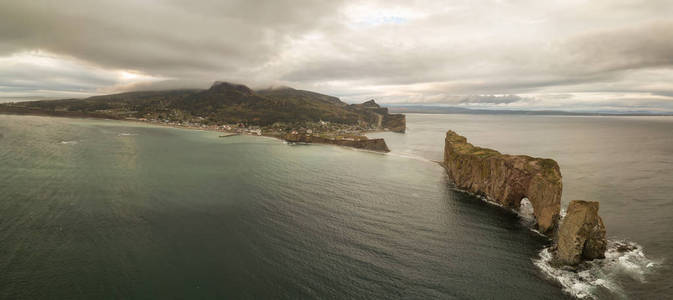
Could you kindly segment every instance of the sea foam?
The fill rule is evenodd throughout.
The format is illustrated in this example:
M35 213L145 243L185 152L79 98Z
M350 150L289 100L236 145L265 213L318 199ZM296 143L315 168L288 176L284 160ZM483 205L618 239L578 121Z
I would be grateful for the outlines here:
M139 134L135 133L119 133L118 136L136 136Z
M533 259L534 264L543 271L545 275L560 283L564 291L579 299L589 299L602 298L607 295L611 298L626 298L623 289L618 283L619 279L627 277L637 282L645 283L647 274L655 270L660 264L646 257L642 246L634 242L619 240L608 240L607 248L604 259L599 259L585 262L576 270L553 267L551 263L553 255L548 247L541 250L537 259ZM532 204L524 197L518 210L512 209L520 218L522 224L541 236L545 236L535 229L535 219ZM561 209L560 214L562 220L566 215L566 209ZM481 199L491 203L488 199Z
M611 299L623 299L627 298L618 281L626 277L641 283L646 282L646 275L654 271L662 263L653 261L645 256L642 246L634 242L619 240L608 240L607 248L604 259L597 259L583 263L575 270L568 268L558 268L551 265L553 255L548 247L541 250L538 258L533 259L533 263L549 278L558 282L564 291L579 299L594 299L607 297ZM522 224L538 235L548 237L535 229L535 221L532 205L528 199L523 198L519 209L509 209L519 216ZM489 204L503 208L503 205L486 197L453 186L452 190L472 195ZM566 209L560 210L561 221L566 215Z
M659 264L646 257L643 251L643 247L634 242L615 240L609 240L605 258L584 262L575 270L555 267L551 265L552 254L548 247L539 252L539 258L533 260L534 264L539 268L549 277L559 282L564 291L580 299L591 299L607 297L614 298L626 298L623 289L618 283L620 279L627 277L641 283L646 282L646 275L654 270Z

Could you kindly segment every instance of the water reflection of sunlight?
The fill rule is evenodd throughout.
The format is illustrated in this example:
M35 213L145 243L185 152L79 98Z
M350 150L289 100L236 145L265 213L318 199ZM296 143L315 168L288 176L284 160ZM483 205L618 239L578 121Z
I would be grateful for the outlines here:
M117 165L119 168L131 170L136 170L137 166L137 154L138 150L137 140L138 136L133 134L120 134L116 137L120 144L120 150L115 152L116 155Z

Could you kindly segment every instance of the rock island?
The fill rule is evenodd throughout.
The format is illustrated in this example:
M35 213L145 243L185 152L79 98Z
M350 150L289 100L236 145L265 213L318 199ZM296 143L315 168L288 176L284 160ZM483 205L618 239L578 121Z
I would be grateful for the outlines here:
M553 159L536 158L523 155L510 155L502 154L495 150L473 146L466 138L448 130L445 141L444 164L450 177L458 187L473 193L484 196L493 201L506 207L518 209L523 198L528 198L533 207L538 229L541 233L548 233L553 229L556 221L559 217L562 188L561 174L559 166Z
M572 200L568 206L566 217L561 220L559 226L562 189L562 177L558 163L551 159L530 157L525 155L506 155L494 150L475 146L467 142L466 138L452 131L448 131L445 140L444 160L442 164L446 169L450 178L458 188L483 196L505 207L518 209L523 198L527 198L532 204L538 231L553 238L554 264L561 266L575 266L586 260L591 260L604 257L607 245L605 225L598 214L599 202Z

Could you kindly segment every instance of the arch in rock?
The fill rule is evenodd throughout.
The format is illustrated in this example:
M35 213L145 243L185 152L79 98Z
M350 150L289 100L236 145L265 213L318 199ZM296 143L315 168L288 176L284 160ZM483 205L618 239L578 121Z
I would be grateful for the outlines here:
M458 187L474 193L486 196L491 200L510 208L519 208L521 199L526 198L531 202L538 230L543 233L548 233L555 227L559 215L562 186L560 168L554 160L520 155L510 155L502 154L495 150L473 146L465 137L459 135L452 131L448 131L445 142L444 165L450 177Z

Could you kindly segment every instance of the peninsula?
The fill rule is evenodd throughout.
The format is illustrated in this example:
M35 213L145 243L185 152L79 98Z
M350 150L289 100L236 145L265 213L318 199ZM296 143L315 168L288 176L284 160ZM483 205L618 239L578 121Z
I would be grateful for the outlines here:
M69 99L17 102L0 104L0 113L70 117L84 117L139 121L177 127L194 128L232 133L243 133L276 137L292 142L333 144L376 151L388 152L388 148L383 139L369 139L363 134L373 131L390 131L403 133L406 129L405 115L401 114L390 114L387 108L379 106L373 99L360 104L348 104L335 97L287 87L257 90L253 90L244 85L216 81L209 89L203 90L190 89L186 90L151 91L134 92L90 97L83 99Z

